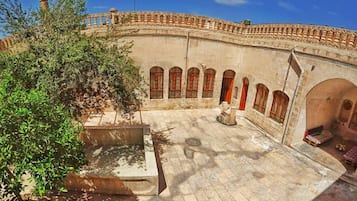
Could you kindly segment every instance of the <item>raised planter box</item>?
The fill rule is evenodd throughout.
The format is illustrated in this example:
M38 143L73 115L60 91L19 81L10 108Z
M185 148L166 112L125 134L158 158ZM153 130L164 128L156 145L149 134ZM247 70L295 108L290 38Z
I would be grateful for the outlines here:
M112 125L93 124L93 118L91 123L85 124L85 131L81 134L80 139L84 142L86 151L86 156L89 162L88 166L83 167L79 174L70 174L66 179L66 186L68 190L80 191L110 194L121 194L126 195L130 194L143 195L158 195L158 172L151 134L149 125L129 125L117 126L113 123Z

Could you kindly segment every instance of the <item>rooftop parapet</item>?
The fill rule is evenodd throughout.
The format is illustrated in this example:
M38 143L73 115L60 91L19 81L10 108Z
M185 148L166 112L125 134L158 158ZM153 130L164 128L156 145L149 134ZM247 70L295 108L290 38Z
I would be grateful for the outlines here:
M350 30L331 27L325 26L307 25L299 24L266 24L264 25L252 25L247 27L244 35L247 37L272 38L289 40L305 42L310 43L317 43L323 45L330 46L338 48L347 49L357 49L357 32Z
M151 12L118 12L112 8L110 13L94 14L88 15L84 23L86 27L86 29L103 27L109 24L128 25L153 25L172 26L176 26L196 29L200 29L216 31L222 31L226 32L231 33L241 34L243 30L247 25L243 23L244 21L240 23L236 23L202 16L198 16L194 15L177 13L161 12L149 11Z
M128 12L119 12L115 9L111 9L108 13L91 14L87 16L83 23L84 29L89 30L99 28L103 28L109 25L124 25L136 26L145 25L189 28L229 34L245 38L274 39L294 41L316 44L342 49L353 50L357 50L357 32L350 30L324 26L296 24L262 24L252 25L246 20L239 23L231 22L207 17L188 14L184 14L167 12L148 11ZM10 38L5 38L0 40L0 51L9 48L13 44Z
M239 23L230 22L212 18L187 14L164 12L157 12L153 11L147 12L119 12L113 9L108 13L96 14L88 15L84 23L85 23L86 29L97 28L110 24L133 25L146 25L169 26L173 26L190 28L223 32L238 35L242 37L253 37L290 40L311 43L316 43L333 47L347 49L357 49L357 32L350 30L325 26L294 24L263 24L251 25L245 20Z

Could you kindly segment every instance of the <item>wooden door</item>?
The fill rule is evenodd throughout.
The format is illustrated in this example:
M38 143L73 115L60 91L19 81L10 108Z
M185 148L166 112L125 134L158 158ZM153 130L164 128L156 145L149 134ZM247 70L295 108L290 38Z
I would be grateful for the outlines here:
M231 99L233 90L233 86L234 80L235 72L230 70L226 70L228 71L225 71L223 77L221 90L220 103L224 101L225 101L229 104L231 103Z
M242 88L241 97L240 101L239 110L245 110L247 96L248 94L249 82L248 78L243 78L243 84Z

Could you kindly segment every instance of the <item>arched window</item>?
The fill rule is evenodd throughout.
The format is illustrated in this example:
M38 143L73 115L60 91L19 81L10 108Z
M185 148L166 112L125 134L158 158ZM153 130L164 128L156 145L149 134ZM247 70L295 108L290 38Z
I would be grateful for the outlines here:
M351 100L346 99L344 100L343 101L341 107L339 116L339 120L342 122L347 122L349 118L350 114L351 113L353 104Z
M205 69L204 76L203 90L202 97L205 98L211 98L213 97L213 93L214 87L215 77L216 71L213 69L207 69L206 71Z
M181 85L182 73L182 69L178 67L174 67L170 69L169 74L169 98L181 98Z
M273 101L270 113L270 117L276 121L280 123L281 123L284 121L287 108L289 100L289 98L284 92L280 91L274 91L273 94Z
M253 108L260 112L264 114L265 113L266 105L267 100L269 92L268 88L263 84L257 84L256 87L257 89L254 103Z
M195 68L190 68L188 71L187 80L186 97L187 98L197 98L198 89L199 77L199 69Z
M152 67L150 70L150 99L162 99L163 97L163 80L164 70L160 67Z

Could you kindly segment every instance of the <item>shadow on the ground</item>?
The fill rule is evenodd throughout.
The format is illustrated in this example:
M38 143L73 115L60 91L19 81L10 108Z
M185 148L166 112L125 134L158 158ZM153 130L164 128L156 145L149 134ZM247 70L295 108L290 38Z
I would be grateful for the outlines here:
M57 194L49 195L48 197L41 199L38 200L42 201L52 200L65 201L139 201L136 195L111 195L90 193L82 192L67 192L69 193L64 193L56 195Z
M313 200L314 201L350 201L357 200L357 186L352 185L343 181L339 179L332 184L324 191Z
M152 138L156 152L157 150L160 155L160 158L163 159L162 156L162 155L164 151L163 147L167 145L171 145L173 144L170 140L167 132L175 128L166 128L168 129L155 131L153 129L151 132Z
M103 194L80 192L71 191L67 193L52 193L45 197L38 200L43 201L51 200L66 201L139 201L136 195L132 194L133 195L123 195ZM152 136L155 153L158 170L159 176L159 194L168 187L167 186L162 167L161 160L163 160L162 155L164 151L164 146L170 145L173 143L169 139L167 131L174 129L169 127L168 129L157 131L152 131Z
M357 200L357 180L356 176L354 176L356 169L352 164L347 164L345 159L343 155L354 146L357 146L356 141L349 140L343 138L341 133L337 130L332 130L334 137L330 140L320 145L319 144L319 148L333 157L339 161L344 167L346 171L343 175L332 184L316 197L313 201L351 201ZM336 144L341 144L345 146L345 150L340 150L336 148Z
M330 140L324 143L319 146L321 149L335 158L346 168L346 174L349 175L353 174L356 168L346 163L344 158L343 155L352 148L352 147L357 146L357 143L354 141L348 140L344 140L341 136L341 134L335 134L333 139ZM345 150L343 151L339 151L336 147L337 144L341 144L345 145Z
M164 160L162 155L164 151L164 146L168 145L172 145L172 143L169 138L167 133L166 132L171 130L174 128L167 128L169 129L158 131L151 131L154 148L156 161L158 169L159 179L159 194L164 190L168 187L167 186L163 170L161 161Z

